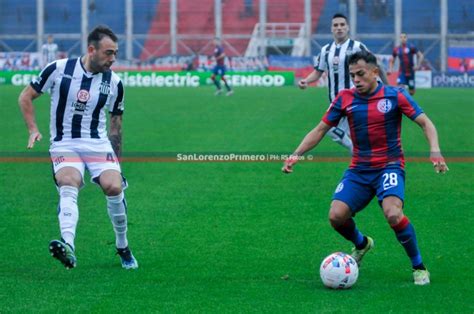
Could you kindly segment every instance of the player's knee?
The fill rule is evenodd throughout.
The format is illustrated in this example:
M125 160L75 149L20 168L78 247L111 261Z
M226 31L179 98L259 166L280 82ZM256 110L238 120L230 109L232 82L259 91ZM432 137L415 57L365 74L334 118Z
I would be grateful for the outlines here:
M73 176L63 176L59 177L56 177L56 181L58 186L60 187L65 186L71 186L77 188L79 188L81 184L81 179Z
M346 214L347 213L345 213L337 208L338 207L331 206L331 208L329 212L329 221L331 225L331 226L336 227L342 226L346 221L348 218Z
M101 182L101 186L103 190L106 195L111 196L119 195L122 191L122 186L121 182L109 181L107 182Z
M394 205L385 209L384 207L384 214L387 221L391 226L396 225L402 220L403 216L403 212L401 207Z

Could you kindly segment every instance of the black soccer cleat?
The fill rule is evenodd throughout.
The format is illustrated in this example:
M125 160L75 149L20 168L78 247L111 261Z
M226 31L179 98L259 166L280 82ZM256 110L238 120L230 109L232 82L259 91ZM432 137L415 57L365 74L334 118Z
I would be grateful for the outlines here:
M49 244L49 250L52 256L58 260L64 265L66 269L71 269L76 267L76 259L73 248L68 244L62 241L58 240L52 240Z

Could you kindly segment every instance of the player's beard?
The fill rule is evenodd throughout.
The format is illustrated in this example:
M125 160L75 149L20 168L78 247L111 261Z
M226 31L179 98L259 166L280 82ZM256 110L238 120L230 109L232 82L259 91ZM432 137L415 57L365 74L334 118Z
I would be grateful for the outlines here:
M94 73L100 73L109 71L112 64L113 63L107 62L100 63L100 61L96 60L93 57L90 62L90 65L93 70Z

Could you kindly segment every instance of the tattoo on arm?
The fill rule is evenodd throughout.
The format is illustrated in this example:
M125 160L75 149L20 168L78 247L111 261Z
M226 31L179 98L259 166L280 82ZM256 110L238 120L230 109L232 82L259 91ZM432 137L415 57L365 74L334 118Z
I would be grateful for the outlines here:
M111 143L113 149L117 157L119 158L121 157L122 145L122 116L120 115L112 115L110 121L110 126L109 139Z

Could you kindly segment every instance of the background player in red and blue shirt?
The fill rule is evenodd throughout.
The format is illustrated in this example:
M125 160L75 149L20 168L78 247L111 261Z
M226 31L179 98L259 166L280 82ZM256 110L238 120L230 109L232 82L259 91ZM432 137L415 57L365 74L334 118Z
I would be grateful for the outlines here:
M227 90L226 96L230 96L233 92L231 88L225 78L225 74L226 70L225 65L225 54L223 48L220 43L220 40L216 38L215 43L216 46L214 50L214 56L216 64L212 71L213 73L211 77L213 81L217 88L216 95L220 95L222 92L220 81L221 80L223 81ZM220 79L216 79L216 75L220 77Z
M414 45L407 43L407 33L401 33L400 37L401 45L394 48L389 64L389 73L393 72L394 61L398 56L399 62L399 75L397 81L398 85L404 87L408 86L409 91L410 95L414 95L415 91L415 71L419 69L424 59L423 53L417 49ZM414 60L415 54L417 57L417 65L415 66Z
M402 115L406 116L415 122L422 128L430 146L430 157L437 172L445 173L448 168L441 154L436 129L432 122L406 91L401 88L386 86L377 81L378 70L376 57L368 51L361 51L349 56L349 71L355 87L341 91L333 102L319 124L309 132L295 151L286 161L282 170L291 174L293 166L303 154L316 146L330 128L336 125L342 117L347 117L354 146L352 161L335 191L329 213L330 222L334 229L348 240L354 243L355 247L351 254L359 263L366 252L374 246L373 239L364 235L358 230L352 217L367 206L376 195L387 221L394 231L397 238L404 248L412 263L414 283L418 285L429 284L429 273L424 266L418 246L414 228L403 212L404 194L404 157L400 139Z

